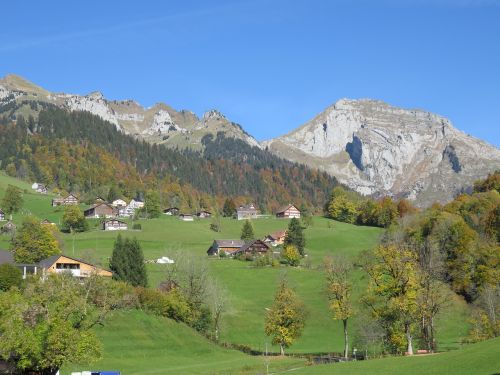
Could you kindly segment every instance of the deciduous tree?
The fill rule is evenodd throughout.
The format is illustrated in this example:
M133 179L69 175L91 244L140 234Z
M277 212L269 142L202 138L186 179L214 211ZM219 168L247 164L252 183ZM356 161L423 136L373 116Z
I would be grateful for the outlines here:
M11 249L14 255L14 258L17 263L36 263L52 255L58 254L61 252L57 240L51 230L44 225L40 224L39 220L31 216L27 216L24 220L21 227L17 232L15 237L12 242Z
M21 189L18 188L12 185L8 185L1 203L3 211L7 214L10 215L19 211L23 205L24 202Z

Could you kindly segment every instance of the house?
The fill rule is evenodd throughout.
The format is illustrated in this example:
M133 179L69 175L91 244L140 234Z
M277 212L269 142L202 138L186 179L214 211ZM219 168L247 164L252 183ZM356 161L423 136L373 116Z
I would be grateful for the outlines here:
M119 208L123 208L127 206L127 202L121 199L117 199L113 201L111 205L114 207Z
M207 255L219 255L222 251L229 255L233 254L234 252L238 250L244 245L245 245L245 241L241 240L236 240L231 239L227 240L215 240L211 246L207 251Z
M4 221L6 220L5 218L5 214L1 208L0 211L0 221Z
M110 218L116 216L116 212L114 208L115 207L113 207L107 203L97 203L99 204L95 204L86 210L85 209L84 214L85 218L98 218L103 217Z
M93 265L85 261L81 260L61 254L52 256L33 264L22 264L14 262L13 254L10 252L0 250L0 264L7 263L14 265L23 272L23 279L29 274L40 274L43 276L53 273L70 272L75 277L81 278L88 277L95 272L98 276L112 277L112 272Z
M79 202L77 197L73 194L72 193L70 194L64 198L59 197L52 200L52 206L54 207L62 205L78 205Z
M126 207L122 208L118 208L118 215L122 217L129 217L134 216L136 210L128 205Z
M139 209L144 207L144 202L141 200L137 198L136 199L132 199L129 204L129 207L133 208L135 211L135 209Z
M257 240L252 240L247 242L241 247L237 250L232 253L231 252L231 256L236 256L242 254L251 254L260 255L264 254L268 252L270 248L265 242L259 239L255 239Z
M245 206L241 206L237 208L237 220L253 219L257 218L258 211L253 204L252 204Z
M43 194L47 194L48 190L45 185L41 184L37 184L37 188L35 189L34 190L39 193Z
M274 246L282 245L284 242L287 232L286 230L282 230L270 234L265 237L264 240L265 243Z
M49 219L45 219L40 222L43 225L56 225L55 223L48 220Z
M175 216L179 215L180 209L176 207L170 207L164 210L163 211L164 214L167 215L171 216Z
M109 220L105 220L103 223L103 230L127 230L129 225L125 222L117 219L111 219Z
M204 210L202 210L196 214L198 216L196 217L203 218L207 218L211 217L212 213L208 211Z
M283 207L279 209L276 213L276 217L279 218L300 218L301 216L301 212L294 205L290 204L288 205Z
M194 221L193 215L189 214L180 214L179 217L180 220L185 221Z

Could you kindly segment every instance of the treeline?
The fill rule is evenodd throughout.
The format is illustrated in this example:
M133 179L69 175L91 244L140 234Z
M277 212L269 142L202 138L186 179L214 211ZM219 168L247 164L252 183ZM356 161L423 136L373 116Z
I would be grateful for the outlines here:
M337 183L335 179L322 172L311 170L304 166L285 161L263 150L253 148L242 142L219 135L216 139L204 139L205 155L187 150L174 150L162 145L150 144L123 133L112 124L88 112L69 112L56 107L46 106L40 110L38 119L18 117L15 123L6 116L0 119L0 151L1 167L10 174L22 178L36 180L66 191L99 192L99 187L116 185L125 196L133 197L148 190L165 190L167 204L179 206L197 207L202 196L205 201L215 196L222 204L224 197L234 197L238 202L253 201L263 210L271 212L279 206L291 202L319 209L326 198L328 193Z

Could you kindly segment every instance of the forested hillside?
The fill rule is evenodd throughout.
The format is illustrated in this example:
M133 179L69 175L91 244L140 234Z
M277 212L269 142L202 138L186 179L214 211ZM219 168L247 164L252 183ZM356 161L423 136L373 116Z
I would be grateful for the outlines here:
M240 201L255 201L263 211L271 211L282 204L292 202L319 209L336 183L334 178L301 165L285 161L267 152L219 135L216 140L204 139L208 149L205 155L187 150L172 150L160 145L150 144L120 132L113 124L87 112L70 112L44 104L37 120L19 117L15 121L8 115L13 108L0 108L5 115L0 120L0 151L1 167L11 175L25 179L35 180L62 190L104 195L113 185L125 196L131 197L149 190L159 190L165 205L173 204L191 208L216 205L212 198L216 197L219 201L228 196L236 198ZM33 102L34 106L41 105Z

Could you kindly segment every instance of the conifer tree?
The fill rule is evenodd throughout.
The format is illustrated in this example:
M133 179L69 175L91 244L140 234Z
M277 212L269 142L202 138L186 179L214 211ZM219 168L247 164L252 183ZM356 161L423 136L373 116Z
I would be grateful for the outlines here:
M255 238L253 227L250 221L251 220L245 220L245 222L242 228L241 234L240 238L245 241L249 241Z
M115 280L128 281L128 268L129 270L128 262L128 258L124 248L124 243L121 234L119 234L116 239L114 243L112 255L110 262L110 269L113 273L113 277Z
M289 224L286 236L284 242L284 246L290 245L294 245L299 252L301 256L304 256L305 238L303 233L303 229L299 220L295 218L292 218Z
M231 217L235 214L236 208L236 206L233 200L229 198L227 198L224 203L223 210L223 216L226 217Z
M124 245L125 251L128 256L129 272L129 276L127 281L134 286L140 286L147 287L148 282L147 277L147 273L144 261L144 257L142 249L137 239L135 238L131 240L126 238Z

